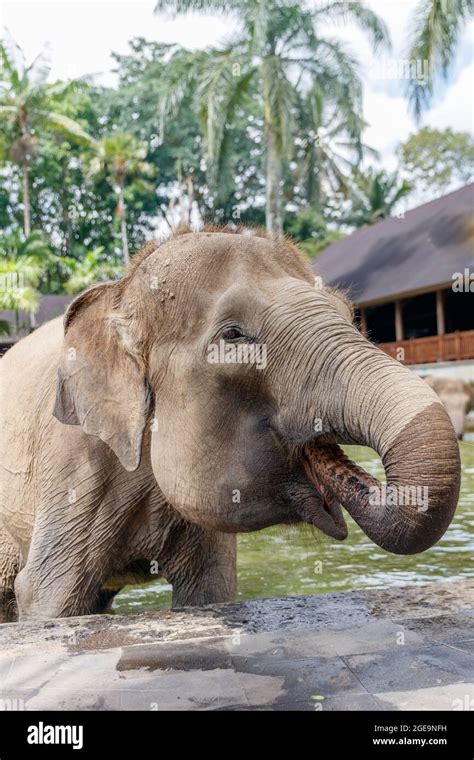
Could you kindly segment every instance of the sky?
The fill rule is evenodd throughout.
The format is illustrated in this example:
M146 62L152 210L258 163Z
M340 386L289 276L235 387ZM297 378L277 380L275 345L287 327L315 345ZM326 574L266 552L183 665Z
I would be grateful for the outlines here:
M126 53L128 40L135 36L168 43L176 42L190 48L201 48L215 44L226 38L235 29L235 20L231 17L192 14L174 19L153 14L154 0L0 0L0 29L6 31L21 45L29 61L46 47L52 64L51 79L60 78L67 79L93 74L104 84L114 84L112 52ZM359 61L364 83L364 117L369 124L363 136L366 143L380 152L382 166L390 170L396 168L396 147L418 128L408 112L402 89L403 83L389 78L395 60L406 58L408 33L412 25L412 16L417 0L365 0L367 4L383 18L389 29L393 45L392 52L373 55L363 32L350 25L324 24L324 30L330 36L343 40ZM432 107L423 117L420 124L442 129L447 127L474 133L474 22L470 22L463 34L447 82L440 87Z

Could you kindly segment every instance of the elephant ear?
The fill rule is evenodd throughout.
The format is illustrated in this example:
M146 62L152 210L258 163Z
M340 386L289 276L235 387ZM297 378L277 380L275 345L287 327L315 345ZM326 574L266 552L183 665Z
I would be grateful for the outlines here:
M136 350L130 329L131 317L125 317L114 309L114 301L117 295L117 283L103 283L90 289L74 300L67 310L64 321L64 341L59 365L54 416L62 423L81 426L85 433L98 437L110 447L126 470L133 471L139 466L143 433L152 402L152 393L145 377L142 359Z

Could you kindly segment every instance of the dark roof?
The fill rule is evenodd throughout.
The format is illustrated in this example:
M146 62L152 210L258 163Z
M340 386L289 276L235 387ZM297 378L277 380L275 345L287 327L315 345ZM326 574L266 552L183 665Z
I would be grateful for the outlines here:
M313 263L313 269L328 285L345 288L354 303L368 303L393 297L399 294L433 289L437 286L452 282L453 274L474 267L474 183L463 188L405 213L404 218L390 218L359 230L348 237L332 244L321 253Z
M52 319L63 314L66 308L74 297L70 295L46 295L41 297L39 308L35 315L36 326L39 326ZM29 322L29 314L20 311L19 320L21 326L20 333L22 335L27 334ZM12 333L15 327L15 315L13 311L0 311L0 320L5 320L9 322L12 327Z

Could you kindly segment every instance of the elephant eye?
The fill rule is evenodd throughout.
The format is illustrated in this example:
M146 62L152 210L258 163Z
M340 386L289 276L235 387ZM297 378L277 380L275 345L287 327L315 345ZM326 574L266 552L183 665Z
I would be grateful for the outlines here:
M223 331L223 336L224 340L229 341L234 341L246 337L239 327L234 326L227 328Z

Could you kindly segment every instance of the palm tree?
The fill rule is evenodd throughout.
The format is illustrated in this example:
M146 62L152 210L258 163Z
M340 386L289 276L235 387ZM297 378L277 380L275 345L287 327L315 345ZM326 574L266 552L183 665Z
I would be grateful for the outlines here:
M427 62L429 74L427 81L422 82L415 78L409 79L407 85L407 94L410 107L416 119L420 118L422 111L428 108L433 94L435 77L440 75L446 78L451 63L454 57L456 47L462 31L466 23L474 14L474 0L420 0L415 10L413 20L413 32L411 36L409 58L416 61Z
M382 171L376 172L369 171L365 174L358 174L351 191L352 199L352 205L351 214L342 219L343 223L360 227L372 224L380 220L391 216L397 203L411 192L412 186L404 180L400 182L396 173L390 174Z
M0 258L0 281L3 285L0 289L0 309L15 311L15 326L17 336L20 329L19 315L21 311L26 312L30 315L34 315L38 307L40 295L37 289L39 284L42 270L41 266L35 258L28 255L17 254L12 256L7 256Z
M37 230L33 232L25 239L20 229L16 228L13 231L0 237L0 256L11 258L26 256L37 262L41 270L40 289L46 286L47 292L51 292L52 279L58 276L60 281L68 271L68 263L74 260L64 256L57 255L53 250L50 243L42 232Z
M0 115L6 116L9 133L8 150L10 159L20 167L23 204L23 225L25 237L28 237L31 231L30 193L29 174L31 163L37 151L38 134L44 129L51 128L65 133L67 137L83 142L90 142L91 139L76 121L49 109L49 98L52 93L57 91L57 86L45 84L50 70L41 54L30 65L26 65L23 54L19 47L13 43L9 45L0 42Z
M27 237L23 239L20 229L16 229L8 235L3 235L0 241L0 266L4 266L3 277L11 284L17 280L28 281L29 287L25 290L14 286L13 291L16 298L20 298L23 304L20 308L29 313L29 321L31 330L36 326L35 313L39 297L36 297L36 290L39 286L51 267L61 258L56 256L42 233L38 231L34 231ZM11 296L6 296L7 302ZM15 271L20 273L15 275Z
M327 197L339 194L345 198L349 197L353 175L361 160L365 157L378 158L378 152L361 142L361 134L366 125L357 112L353 110L351 103L346 101L342 104L334 103L326 91L317 84L312 87L300 100L298 107L298 137L296 141L296 168L293 174L292 188L298 188L304 199L304 204L320 213Z
M165 112L178 103L186 91L186 82L200 83L196 95L201 105L201 116L205 119L208 160L211 167L219 167L227 146L228 127L232 122L238 109L244 108L249 98L256 94L261 104L265 152L266 202L266 219L268 232L281 234L283 227L282 190L283 167L289 162L293 150L298 98L313 87L323 88L343 109L347 103L355 113L361 111L361 85L354 60L340 42L317 34L318 23L333 20L355 22L370 35L374 48L388 43L388 32L382 20L362 3L334 0L312 7L282 0L158 0L154 11L176 14L194 11L234 13L240 30L237 36L221 49L204 53L188 54L188 60L180 53L170 61L168 81L163 84L170 91L161 106Z
M126 219L126 209L125 194L127 180L132 179L136 185L140 177L152 177L155 172L155 167L146 161L147 151L146 143L137 139L133 135L122 132L114 132L95 144L96 153L91 162L91 174L101 173L106 175L116 191L118 198L116 209L116 214L120 222L123 257L125 265L129 260L129 252Z
M35 258L39 261L44 261L51 253L50 245L44 236L40 231L34 231L28 237L24 238L20 230L17 228L9 234L2 234L0 241L0 255L7 258L11 258L17 256L29 256Z
M123 267L106 260L103 257L104 248L101 246L89 251L79 260L70 261L70 265L71 276L64 286L67 292L73 294L78 293L97 282L105 281L118 278L123 273Z

